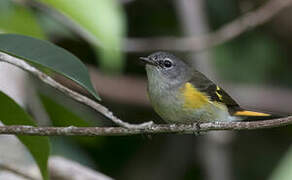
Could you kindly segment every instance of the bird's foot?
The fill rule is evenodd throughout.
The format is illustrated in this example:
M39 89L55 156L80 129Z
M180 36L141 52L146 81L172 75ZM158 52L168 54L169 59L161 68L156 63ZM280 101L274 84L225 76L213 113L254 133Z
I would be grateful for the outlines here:
M202 123L196 122L198 123L193 123L193 128L195 131L194 130L194 135L197 136L205 135L206 133L207 132L203 132L202 133L201 128L200 124Z

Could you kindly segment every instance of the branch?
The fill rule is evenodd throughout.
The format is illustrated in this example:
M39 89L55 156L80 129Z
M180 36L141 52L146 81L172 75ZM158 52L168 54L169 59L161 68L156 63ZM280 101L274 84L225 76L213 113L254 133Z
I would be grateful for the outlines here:
M34 75L42 81L51 86L59 90L74 99L94 109L117 124L123 127L88 127L42 127L20 126L4 126L0 127L0 134L12 134L29 135L52 136L62 135L69 136L77 135L82 136L95 136L100 135L106 136L123 135L144 134L167 133L194 134L202 131L221 130L239 130L248 129L246 130L257 129L275 127L287 125L292 123L292 116L273 120L249 122L224 122L202 123L198 128L196 124L192 125L176 124L168 125L156 125L151 122L144 123L139 125L135 125L127 123L114 116L112 112L100 104L78 93L71 90L57 82L53 79L22 60L1 52L0 53L0 61L2 61L16 66Z
M292 124L292 116L288 117L270 120L257 121L245 122L215 122L196 124L179 124L157 125L155 124L149 127L142 129L131 129L119 127L76 127L72 126L68 127L43 127L21 126L0 126L0 134L28 135L45 136L125 136L143 134L198 134L201 132L215 131L226 130L249 130L269 128L284 126Z
M250 122L216 122L199 124L199 128L197 124L189 125L182 124L162 125L156 125L151 122L144 123L139 125L135 125L127 123L114 116L112 112L100 104L78 93L71 90L57 82L47 75L20 59L1 52L0 53L0 61L2 61L11 64L31 73L45 83L59 90L74 99L92 108L122 127L43 127L21 126L0 126L0 134L11 134L28 135L51 136L58 136L62 135L67 136L107 136L122 135L145 134L168 133L190 134L207 131L216 130L245 130L268 128L288 125L292 123L292 116L289 117L271 120Z
M39 180L39 179L34 177L26 172L25 173L22 169L22 171L18 169L5 164L0 164L0 169L10 172L26 179L31 180Z
M130 38L125 40L125 44L126 46L124 50L128 52L134 52L153 51L158 49L162 50L179 51L199 51L213 47L219 45L228 41L251 29L256 27L265 23L271 19L277 14L292 4L292 0L269 0L266 4L256 10L243 15L231 22L225 25L217 31L201 36L179 38L173 37L149 38Z
M32 74L38 78L45 83L51 86L69 96L77 101L86 105L92 108L111 120L118 125L129 129L133 128L137 129L138 128L144 128L152 125L153 121L145 123L136 125L125 122L113 115L114 114L105 107L89 98L69 89L56 81L49 76L35 68L21 59L14 57L2 52L0 52L0 61L11 64L24 70Z

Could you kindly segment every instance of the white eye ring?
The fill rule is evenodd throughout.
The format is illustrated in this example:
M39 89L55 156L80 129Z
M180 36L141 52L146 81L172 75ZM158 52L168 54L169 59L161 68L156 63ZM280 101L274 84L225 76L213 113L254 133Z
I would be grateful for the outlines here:
M166 58L163 62L163 66L167 68L171 68L173 66L173 62L168 58Z

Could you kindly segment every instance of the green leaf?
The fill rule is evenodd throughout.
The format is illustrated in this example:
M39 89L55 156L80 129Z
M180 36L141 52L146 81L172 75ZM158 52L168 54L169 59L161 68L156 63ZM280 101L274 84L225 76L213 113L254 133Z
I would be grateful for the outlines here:
M14 33L32 36L35 37L42 39L46 39L44 33L42 29L38 23L36 18L32 12L29 9L11 2L11 0L1 0L0 3L0 31L7 33Z
M53 126L68 126L87 127L92 126L93 124L86 121L74 113L70 111L66 108L58 103L49 98L48 96L40 94L40 97L45 109L49 116L53 124Z
M83 63L76 57L67 51L49 42L40 40L34 38L21 35L9 34L2 34L0 37L0 51L7 53L11 55L22 59L26 61L35 65L43 67L58 73L72 80L80 85L92 94L96 99L100 100L100 99L91 83L88 71Z
M59 1L53 0L42 0L40 1L56 9L67 17L68 17L81 27L85 32L89 34L87 40L97 46L100 53L100 64L104 67L113 70L117 70L121 69L124 63L121 50L122 46L122 39L125 35L125 17L119 2L115 0L63 0Z
M18 139L25 145L33 157L37 164L44 180L48 180L48 168L47 170L48 159L50 152L50 148L49 141L48 137L36 136L27 136L17 135ZM23 125L36 126L36 125L32 118L16 103L9 97L2 92L0 90L0 119L3 124L8 125Z
M88 115L89 114L80 114L83 112L77 112L80 108L77 111L76 107L72 106L68 107L61 103L56 100L54 100L48 96L44 95L45 94L40 94L40 98L45 109L48 114L53 125L54 126L65 127L69 126L84 127L96 126L97 124L92 121ZM92 146L96 146L96 143L100 143L105 139L102 137L83 137L77 136L72 138L83 144L89 145Z

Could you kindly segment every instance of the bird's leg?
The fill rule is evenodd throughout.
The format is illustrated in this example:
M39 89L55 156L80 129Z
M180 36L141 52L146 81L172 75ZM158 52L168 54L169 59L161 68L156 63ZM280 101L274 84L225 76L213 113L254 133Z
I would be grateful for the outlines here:
M200 122L197 122L192 124L194 126L192 127L196 127L193 129L196 129L196 131L194 131L194 135L196 136L205 135L206 133L205 132L201 132L200 128L201 130Z

